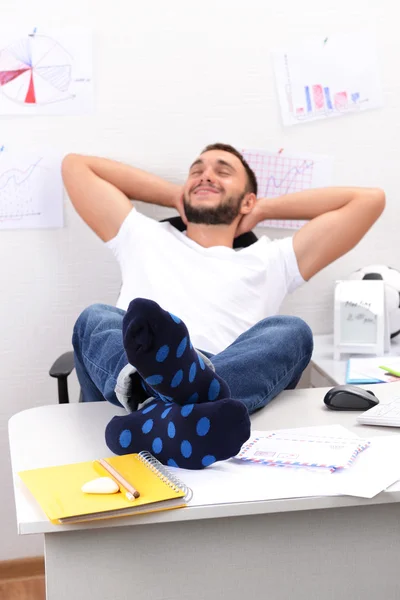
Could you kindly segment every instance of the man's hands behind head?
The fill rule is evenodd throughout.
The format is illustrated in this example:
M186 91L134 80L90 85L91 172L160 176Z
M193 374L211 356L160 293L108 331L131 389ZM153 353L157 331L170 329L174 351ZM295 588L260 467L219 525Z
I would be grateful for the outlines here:
M235 238L254 229L258 224L260 222L261 218L260 212L258 204L259 201L257 201L254 206L250 213L247 214L242 217L238 224L238 226L235 234Z

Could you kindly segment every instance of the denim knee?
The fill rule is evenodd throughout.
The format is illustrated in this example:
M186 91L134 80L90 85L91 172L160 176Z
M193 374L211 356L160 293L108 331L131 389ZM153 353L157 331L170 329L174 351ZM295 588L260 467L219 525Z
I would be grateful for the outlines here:
M282 324L281 333L283 342L287 342L290 346L295 346L298 350L301 356L310 360L313 352L313 334L311 329L308 324L299 317L291 316L283 316L279 317L282 321L281 326Z
M89 325L93 329L99 322L105 310L109 308L108 306L100 303L96 303L91 305L83 310L77 319L74 326L73 331L72 341L74 348L78 339L82 339Z

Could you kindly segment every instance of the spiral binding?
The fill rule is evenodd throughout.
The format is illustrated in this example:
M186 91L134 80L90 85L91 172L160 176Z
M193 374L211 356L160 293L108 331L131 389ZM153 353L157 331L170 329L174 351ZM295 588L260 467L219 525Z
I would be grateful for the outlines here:
M185 502L189 502L193 495L193 491L180 480L180 479L170 472L168 468L159 461L148 451L141 451L138 456L141 461L167 485L173 489L177 493L183 491L185 494L184 498Z

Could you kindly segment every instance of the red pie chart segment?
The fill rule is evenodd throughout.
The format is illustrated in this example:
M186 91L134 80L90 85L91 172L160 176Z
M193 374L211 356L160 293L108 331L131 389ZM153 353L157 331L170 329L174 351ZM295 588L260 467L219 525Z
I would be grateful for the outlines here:
M5 48L0 49L0 93L10 101L28 106L45 105L56 103L74 98L74 94L70 92L72 82L73 58L65 48L54 39L48 36L35 34L15 41Z
M30 67L26 67L26 68L14 70L6 71L0 71L0 86L2 86L13 80L21 75L26 72L29 68Z
M30 81L28 91L25 99L25 103L32 104L36 103L34 84L33 75L32 70L30 76Z

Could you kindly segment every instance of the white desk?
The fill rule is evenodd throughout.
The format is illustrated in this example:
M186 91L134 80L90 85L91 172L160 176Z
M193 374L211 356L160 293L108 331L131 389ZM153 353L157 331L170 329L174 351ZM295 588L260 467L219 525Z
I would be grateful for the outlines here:
M347 363L351 355L342 355L341 360L334 360L333 343L333 334L314 336L314 350L310 365L310 383L312 387L322 387L346 384L346 377ZM400 355L400 335L392 340L390 352L387 356ZM372 355L359 355L353 354L351 356L365 358Z
M223 598L231 600L268 597L272 600L306 599L331 600L357 598L397 600L400 593L398 560L400 546L400 490L383 493L371 500L340 496L306 498L192 507L148 515L70 526L55 526L50 523L15 477L15 498L19 534L44 533L46 568L47 600L78 600L88 598L102 600L196 600ZM13 471L90 459L110 455L103 440L105 424L118 410L108 403L49 406L27 410L12 417L9 424L9 436ZM287 391L252 418L254 429L266 429L339 423L367 436L400 433L396 429L355 426L355 413L340 413L328 411L321 402L325 389ZM380 385L379 395L383 399L399 393L400 383Z

